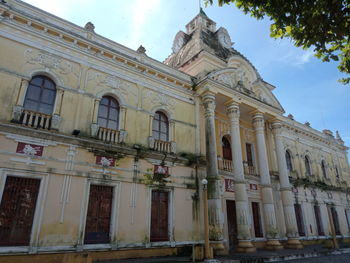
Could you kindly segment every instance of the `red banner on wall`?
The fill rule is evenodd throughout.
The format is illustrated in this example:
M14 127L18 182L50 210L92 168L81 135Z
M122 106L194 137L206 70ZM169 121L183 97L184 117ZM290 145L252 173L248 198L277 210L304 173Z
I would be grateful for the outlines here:
M96 156L96 164L104 166L113 167L115 166L115 159L110 157L98 156Z
M154 167L154 174L169 175L169 167L166 166L156 165Z
M230 179L225 179L225 191L228 192L234 192L234 180Z
M19 142L17 146L17 148L16 153L20 153L29 155L34 156L42 156L44 147L39 145L31 144L20 142Z

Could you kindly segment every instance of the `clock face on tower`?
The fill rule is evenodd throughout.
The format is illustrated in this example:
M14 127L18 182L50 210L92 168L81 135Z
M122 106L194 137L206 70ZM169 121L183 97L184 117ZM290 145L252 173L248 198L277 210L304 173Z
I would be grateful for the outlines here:
M220 44L226 48L231 48L232 44L230 37L227 32L220 32L219 37L218 35L218 39L220 43Z

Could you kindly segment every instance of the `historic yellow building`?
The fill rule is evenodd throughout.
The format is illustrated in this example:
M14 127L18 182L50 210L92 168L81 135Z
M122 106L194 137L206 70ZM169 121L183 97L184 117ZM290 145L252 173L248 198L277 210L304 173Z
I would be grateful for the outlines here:
M201 11L174 39L173 52L163 64L147 56L142 46L135 51L95 34L93 24L88 23L82 28L18 0L9 0L0 3L0 100L0 262L27 262L29 254L33 261L54 262L88 262L92 260L185 253L190 247L200 259L204 240L202 178L208 179L209 234L214 253L223 254L230 251L253 252L257 247L266 249L299 248L312 242L323 242L334 235L345 240L349 235L350 209L348 149L337 132L335 137L329 129L320 132L305 124L294 121L292 116L284 117L284 110L272 92L275 87L264 81L250 62L234 48L226 29L219 27Z

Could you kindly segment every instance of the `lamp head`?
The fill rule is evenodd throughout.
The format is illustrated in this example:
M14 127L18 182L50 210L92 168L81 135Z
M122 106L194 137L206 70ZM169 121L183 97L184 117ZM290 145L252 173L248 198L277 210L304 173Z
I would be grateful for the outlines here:
M207 179L202 179L201 183L202 183L205 187L208 183Z

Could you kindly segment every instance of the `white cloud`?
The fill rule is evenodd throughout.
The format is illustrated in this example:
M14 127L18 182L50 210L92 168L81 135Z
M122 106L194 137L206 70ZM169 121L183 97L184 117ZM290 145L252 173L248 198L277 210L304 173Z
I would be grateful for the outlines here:
M157 12L160 6L160 0L150 0L146 1L142 0L137 0L131 5L132 15L131 24L129 25L129 29L130 35L127 42L129 47L133 47L137 48L142 42L143 37L149 33L144 31L146 26L148 18L153 14Z

